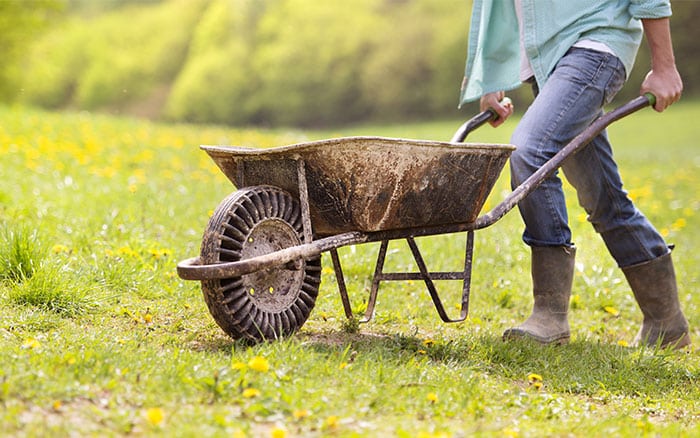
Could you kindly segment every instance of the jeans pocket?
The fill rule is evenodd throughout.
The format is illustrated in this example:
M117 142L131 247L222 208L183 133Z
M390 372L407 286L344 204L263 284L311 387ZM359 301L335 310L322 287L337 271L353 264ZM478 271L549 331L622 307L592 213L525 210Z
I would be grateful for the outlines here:
M604 94L604 104L610 103L615 96L622 88L626 80L626 70L620 59L616 56L610 54L609 67L611 73L610 77L605 87Z

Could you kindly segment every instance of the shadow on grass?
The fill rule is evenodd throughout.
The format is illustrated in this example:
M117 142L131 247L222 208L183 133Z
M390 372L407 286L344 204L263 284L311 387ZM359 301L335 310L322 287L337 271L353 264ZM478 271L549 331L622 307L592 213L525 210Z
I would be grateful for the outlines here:
M405 363L409 360L427 359L436 363L448 363L452 367L477 370L489 376L522 382L531 373L543 376L548 391L600 397L627 396L660 397L673 392L684 398L700 398L697 382L700 377L696 359L698 353L645 348L630 348L606 344L582 338L563 346L544 346L530 340L511 340L506 342L493 335L465 336L458 339L426 341L414 336L339 332L335 333L307 333L298 335L298 341L307 348L327 354L341 352L349 348L359 353L358 357L374 358L384 361L386 365Z

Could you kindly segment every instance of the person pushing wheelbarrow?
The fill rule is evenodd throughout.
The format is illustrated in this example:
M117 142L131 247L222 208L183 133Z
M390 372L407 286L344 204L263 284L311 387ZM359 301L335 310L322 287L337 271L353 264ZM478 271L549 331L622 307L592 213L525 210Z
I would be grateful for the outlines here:
M641 94L650 93L656 97L654 109L660 113L680 98L684 86L675 64L670 29L671 4L669 0L628 0L606 1L574 0L474 0L471 21L466 69L461 91L461 104L478 99L482 110L492 108L499 116L491 125L500 126L513 112L512 104L502 102L506 92L526 83L531 85L535 97L513 133L511 143L517 147L510 158L511 183L514 189L525 180L597 118L623 85L629 75L643 36L647 39L651 57L651 69L641 85ZM635 345L684 347L690 345L689 326L680 306L670 247L651 223L635 206L624 190L607 135L604 131L562 165L563 173L577 192L579 202L625 276L644 315L642 326L634 340ZM569 342L570 330L567 316L572 286L576 248L573 243L561 181L555 172L517 205L525 226L523 240L531 249L531 267L534 301L532 314L525 322L504 332L504 338L529 337L544 344Z

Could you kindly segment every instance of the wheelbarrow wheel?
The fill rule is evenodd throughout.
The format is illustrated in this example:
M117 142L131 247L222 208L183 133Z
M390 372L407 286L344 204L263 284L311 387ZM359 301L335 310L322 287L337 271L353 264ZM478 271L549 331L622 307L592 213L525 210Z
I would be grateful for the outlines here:
M292 334L304 324L314 306L320 283L321 261L319 256L309 260L303 260L233 278L202 281L203 294L211 314L219 326L233 339L248 339L256 341L275 339ZM272 186L255 186L238 190L223 200L210 219L202 241L201 260L206 264L237 261L273 252L301 244L303 240L302 218L299 201L287 192Z

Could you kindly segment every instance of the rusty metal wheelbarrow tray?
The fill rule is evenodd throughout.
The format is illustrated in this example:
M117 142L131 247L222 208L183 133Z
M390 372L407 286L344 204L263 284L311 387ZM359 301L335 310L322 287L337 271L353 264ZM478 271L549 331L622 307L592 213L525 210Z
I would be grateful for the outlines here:
M295 196L299 196L299 163L303 161L310 209L310 217L315 236L331 236L351 231L372 232L470 222L475 220L514 147L507 145L454 143L377 137L346 137L268 149L207 146L202 147L237 188L261 185L271 185L285 190Z

